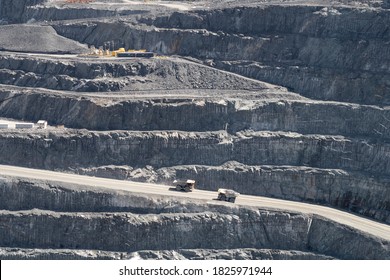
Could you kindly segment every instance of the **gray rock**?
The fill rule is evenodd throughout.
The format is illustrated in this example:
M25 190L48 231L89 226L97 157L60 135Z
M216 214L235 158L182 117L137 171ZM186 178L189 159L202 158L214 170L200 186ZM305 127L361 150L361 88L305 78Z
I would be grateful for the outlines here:
M87 46L58 35L52 27L48 26L20 25L4 25L0 27L0 50L7 51L41 53L57 53L55 54L64 53L83 53L87 52Z
M251 249L213 250L206 250L199 249L187 250L183 249L174 251L140 251L132 253L106 251L98 250L83 250L61 249L39 249L11 248L8 247L4 248L0 248L0 258L3 260L11 259L9 260L117 260L122 259L139 260L141 259L146 260L150 259L159 260L209 260L222 259L259 260L268 260L309 259L311 260L316 259L320 260L325 259L332 259L332 257L308 252L279 250L257 249Z

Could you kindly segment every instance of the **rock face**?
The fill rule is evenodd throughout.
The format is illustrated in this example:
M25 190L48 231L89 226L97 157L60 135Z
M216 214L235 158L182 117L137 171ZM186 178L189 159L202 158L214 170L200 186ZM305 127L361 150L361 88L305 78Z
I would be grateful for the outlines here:
M68 127L96 130L113 130L117 129L136 130L172 130L195 131L226 130L233 133L243 130L291 131L306 134L343 135L349 137L361 137L384 140L389 139L390 109L382 107L332 102L311 101L300 97L293 93L277 88L267 88L254 90L254 84L244 81L240 83L249 88L242 90L236 89L233 83L221 85L210 83L206 80L202 82L205 88L200 90L191 87L179 89L181 81L171 79L175 89L166 90L165 98L153 93L153 88L145 91L135 89L129 93L131 97L124 100L124 95L107 94L105 99L98 95L91 96L84 94L83 96L67 93L31 89L27 90L16 87L3 87L0 91L0 111L4 117L35 120L46 119L54 124L64 124ZM103 83L106 88L112 86L122 87L126 82L116 80L115 83L75 78L71 76L78 71L69 66L69 76L58 74L48 78L48 74L36 74L23 70L4 70L0 78L6 83L22 84L52 87L63 87L91 90ZM155 74L145 74L147 79L154 80ZM24 69L20 63L11 68L17 68ZM215 91L217 95L209 97L211 91ZM124 69L129 69L131 65L125 65ZM137 81L133 84L137 87Z
M318 253L318 258L322 258L324 254L338 258L356 259L386 259L390 258L388 242L366 235L320 217L300 214L241 208L227 205L207 205L202 202L170 199L162 197L157 199L149 196L137 196L124 192L95 190L81 186L68 186L55 183L29 182L9 178L2 181L0 185L3 200L1 204L3 209L11 209L0 211L0 222L9 226L0 228L0 247L10 247L51 249L98 250L129 253L146 250L156 250L203 249L211 255L210 249L215 250L242 248L269 249ZM9 194L16 191L19 195L19 200L10 200ZM41 199L30 199L30 205L23 200L29 198L31 194ZM44 210L17 210L38 207ZM91 212L100 209L104 209L105 213ZM60 213L49 211L62 209ZM284 258L290 258L289 254L283 254ZM132 213L127 211L132 204ZM133 205L139 204L138 211ZM145 213L155 212L155 214L140 214ZM38 192L30 192L35 188ZM171 207L165 207L168 202ZM298 253L304 255L308 253Z
M1 246L11 246L28 248L33 244L38 247L47 248L95 249L109 251L162 250L184 248L214 249L227 248L246 248L266 246L270 248L287 247L296 250L302 250L307 249L303 246L308 228L307 223L303 217L292 218L280 214L268 213L261 214L257 219L268 218L273 227L265 225L268 231L264 231L264 225L259 223L253 228L241 225L251 222L252 216L247 220L241 220L238 216L211 213L183 214L148 215L118 214L58 214L41 211L39 213L29 212L1 213L1 222L10 225L9 229L2 231L2 240ZM21 231L16 235L12 234L16 229L12 225L33 224L34 226L27 231ZM270 221L276 218L280 220L280 226ZM51 232L49 236L44 232ZM285 238L286 234L292 238ZM290 227L291 231L285 232ZM224 236L223 240L219 236ZM238 230L241 234L237 235Z
M48 26L20 25L5 25L0 27L0 50L7 51L44 53L83 53L87 52L87 46L57 35L55 31L52 27ZM28 44L22 43L20 42L28 42Z
M32 6L46 2L46 0L20 0L16 1L12 0L0 0L0 18L6 19L8 21L12 23L15 22L19 22L24 13L29 6Z
M42 249L0 248L0 256L3 261L9 259L13 260L17 259L28 260L89 260L93 259L104 260L132 259L137 260L146 260L150 259L157 260L243 260L320 260L334 259L332 257L308 252L279 250L271 249L233 249L225 250L183 249L167 251L138 251L133 253L115 252L110 252L98 250L81 250L59 249Z
M13 134L3 134L0 138L2 158L1 164L18 164L36 168L73 170L83 168L88 170L91 166L108 165L127 165L136 167L151 166L159 168L186 164L201 165L186 168L180 168L176 171L177 177L198 178L200 188L213 190L216 186L229 184L242 193L275 196L281 198L324 203L351 210L389 223L389 207L387 198L389 194L388 165L388 144L370 143L361 144L350 139L330 137L306 136L295 134L241 132L233 136L224 132L188 132L137 132L85 133L81 132L64 135L62 131L55 131L48 133L31 133L27 135ZM170 183L174 177L164 175L172 173L161 168L159 178L154 179L159 182ZM126 175L125 179L136 179L138 173L134 172L132 176ZM377 179L366 177L366 172L377 175ZM308 165L316 168L297 168L292 166ZM225 163L229 161L237 161L245 165ZM347 150L354 156L346 159ZM220 167L215 168L203 167L209 164ZM89 174L102 175L101 173L86 172ZM145 177L147 181L154 174ZM261 166L270 165L275 167Z
M0 163L55 170L128 180L168 183L177 178L194 178L199 189L214 190L220 186L233 188L244 194L261 195L333 206L390 224L390 145L389 23L388 1L251 0L231 1L196 1L196 9L187 1L178 1L175 9L163 5L163 0L150 5L119 3L62 4L51 1L0 1L0 50L0 70L0 117L33 122L43 119L53 126L46 130L0 130ZM122 193L110 193L40 182L12 181L3 184L0 177L0 221L12 227L0 227L0 255L6 258L115 258L170 259L221 258L300 258L389 259L388 243L315 216L245 208L204 206L195 201L174 202L157 196L137 197ZM124 59L86 55L86 45L108 48L145 49L156 53L152 59ZM213 228L219 234L228 233L226 246L210 234ZM184 238L189 230L195 235L191 241Z
M124 59L120 60L112 57L97 58L92 56L70 57L58 57L48 56L44 59L25 55L8 54L1 56L1 75L0 80L2 84L8 84L23 87L39 87L51 89L84 92L137 91L141 93L145 91L180 90L239 90L243 91L272 89L286 94L286 89L265 84L261 82L241 77L227 72L223 72L182 59L152 59L143 61Z
M247 79L182 60L116 61L90 61L86 59L71 59L35 58L23 55L2 55L0 81L18 86L2 86L0 110L3 117L32 120L46 119L52 124L64 124L68 127L104 130L169 130L157 132L96 132L55 130L42 133L3 133L0 139L2 143L2 163L52 169L60 169L106 177L171 183L175 176L197 178L199 188L213 190L216 186L228 184L243 193L269 196L332 205L365 215L389 223L388 186L388 169L389 109L378 106L309 100L283 88ZM155 94L156 86L166 88L165 97ZM59 89L92 92L90 95L59 91ZM23 86L39 86L56 90L27 89ZM125 166L133 171L121 174L119 166ZM98 87L105 92L103 97L93 92ZM191 72L202 73L204 79L196 78ZM116 91L119 95L113 95L110 90ZM121 85L114 89L109 85ZM131 93L126 99L124 92ZM143 92L142 87L150 88ZM237 162L229 166L230 161Z
M389 145L385 143L362 143L341 137L335 138L312 135L310 136L290 133L256 132L242 132L235 135L231 135L224 132L209 132L199 133L170 131L158 132L113 132L107 133L91 132L85 133L81 131L74 133L54 133L2 134L0 139L3 153L2 163L14 164L24 157L26 166L59 168L63 166L81 166L113 164L118 165L129 164L135 166L151 165L159 167L184 164L205 164L220 165L228 161L234 160L249 165L307 165L320 168L335 168L369 172L380 175L388 175L389 166L388 155ZM351 153L353 157L345 158L346 153ZM27 146L34 146L34 150L28 150Z
M143 17L141 22L150 25L151 28L132 24L100 22L90 23L60 24L53 26L59 34L74 39L78 38L87 43L99 45L111 40L121 40L127 47L134 48L146 47L167 54L176 54L192 56L202 59L212 59L217 67L268 82L285 86L310 98L351 102L355 103L388 105L390 101L388 93L389 68L386 58L389 53L387 42L389 34L385 27L389 22L388 11L363 9L347 7L334 8L323 6L288 6L272 5L257 8L247 7L187 13L174 13L168 16L147 19ZM118 29L118 36L107 31L112 28ZM373 23L367 27L367 22Z

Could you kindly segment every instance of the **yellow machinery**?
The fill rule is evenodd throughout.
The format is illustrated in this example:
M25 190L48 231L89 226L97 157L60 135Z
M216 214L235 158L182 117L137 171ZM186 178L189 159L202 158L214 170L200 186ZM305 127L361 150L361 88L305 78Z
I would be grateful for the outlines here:
M117 50L111 51L107 49L105 50L102 48L96 49L93 45L90 49L90 51L87 55L107 57L109 56L111 57L130 58L141 57L146 58L150 58L154 56L154 52L149 52L143 49L139 50L130 50L126 51L125 48L120 48Z
M117 57L117 53L125 53L126 52L125 48L118 48L120 49L111 52L111 55L115 57L116 55Z
M137 57L150 58L154 56L154 53L152 52L148 52L145 50L131 50L125 51L125 49L124 48L120 48L116 51L114 51L110 54L113 56L123 58L133 58Z

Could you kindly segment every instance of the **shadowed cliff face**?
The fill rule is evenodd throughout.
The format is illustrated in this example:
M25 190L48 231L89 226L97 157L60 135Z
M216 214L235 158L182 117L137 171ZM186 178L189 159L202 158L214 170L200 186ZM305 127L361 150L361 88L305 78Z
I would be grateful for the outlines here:
M37 5L46 2L46 0L0 0L0 18L4 19L10 22L11 23L20 22L21 17L23 16L25 12L27 7Z

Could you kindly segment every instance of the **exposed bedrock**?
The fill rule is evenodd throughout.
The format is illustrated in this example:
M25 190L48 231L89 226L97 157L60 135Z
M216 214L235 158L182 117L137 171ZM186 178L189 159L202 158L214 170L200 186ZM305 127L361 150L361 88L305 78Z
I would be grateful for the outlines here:
M316 1L302 4L298 0L274 1L209 1L213 8L202 9L203 2L195 3L200 9L183 11L155 5L108 5L100 3L70 5L39 0L0 0L0 49L8 51L0 54L0 117L36 123L40 119L49 120L48 129L0 129L0 163L127 180L172 184L173 179L196 179L198 189L215 191L219 187L233 188L243 194L258 195L331 206L390 224L390 51L390 15L387 1ZM138 194L79 185L4 176L0 176L0 258L21 259L259 259L390 259L390 240L378 238L319 216L278 210L251 208L235 204L173 196ZM148 59L126 59L56 54L61 53L87 53L86 46L74 41L91 45L145 49L164 55ZM23 52L42 52L28 55ZM30 24L7 25L22 22Z
M249 77L269 82L286 86L291 90L298 91L309 98L324 100L333 100L366 104L390 105L389 85L388 81L390 76L386 74L384 75L366 72L354 72L324 69L319 70L309 67L299 67L293 66L279 67L275 67L252 61L219 61L214 64L219 68L230 71Z
M73 54L80 53L85 53L88 51L87 46L66 38L57 35L54 29L50 26L20 25L5 25L0 27L0 50L3 51L26 52L47 53L55 53L60 54L69 53ZM1 55L0 58L1 64L0 69L7 63L8 57Z
M2 195L0 199L0 208L4 210L9 210L14 211L23 210L38 209L62 212L130 212L134 214L194 213L198 213L209 211L227 214L231 213L232 209L231 205L217 204L206 204L190 198L182 199L178 198L173 200L172 196L167 196L144 194L136 194L124 191L119 191L82 185L58 183L53 181L29 180L22 178L5 177L0 180L0 191Z
M208 213L185 214L137 215L126 213L59 213L33 210L24 212L16 212L0 211L1 224L5 224L10 226L1 228L1 246L53 248L90 249L97 249L113 251L159 250L201 248L217 249L230 248L287 248L297 250L302 250L306 249L307 234L309 230L310 218L299 215L292 218L289 214L275 213L259 213L248 211L247 216L243 212L242 221L239 215ZM33 226L27 231L17 230L17 227L25 228L27 223ZM266 231L263 226L267 226ZM224 236L223 240L219 236Z
M228 161L236 161L249 165L281 165L308 166L322 168L333 168L365 172L378 175L389 175L390 165L390 145L376 141L358 140L335 136L303 135L294 133L274 132L239 132L234 136L223 131L215 132L180 132L176 131L132 132L119 131L107 132L94 132L78 131L67 133L59 130L46 133L30 132L24 134L8 132L2 133L0 139L1 163L7 164L50 169L70 167L83 167L107 165L153 166L157 168L165 166L172 166L185 164L220 165Z
M273 88L279 91L288 92L283 88L270 85L234 74L218 70L178 58L162 59L138 59L132 60L111 58L99 59L95 57L82 56L78 58L54 57L39 58L35 56L17 54L2 54L0 58L0 83L25 87L41 87L51 89L85 92L101 92L125 90L142 90L195 89L262 89Z
M0 68L15 71L17 70L34 73L38 75L66 75L70 77L82 79L90 79L101 78L107 75L118 78L118 77L129 76L143 76L155 71L163 62L157 62L143 61L143 63L136 61L125 63L121 63L111 60L96 62L97 59L80 59L76 61L59 57L49 57L45 58L12 54L2 54L0 57Z
M65 6L61 7L55 6L47 7L49 6L42 6L33 6L27 7L22 15L18 19L14 20L22 23L31 21L54 20L61 20L84 19L93 19L105 17L127 16L132 15L142 16L149 12L144 10L138 9L119 9L111 8L106 4L106 9L83 6L78 7L72 6Z
M37 248L48 249L78 249L132 252L143 250L213 249L225 249L250 248L307 251L339 258L346 259L386 259L390 258L388 241L371 236L320 217L263 210L257 211L253 209L243 209L227 214L208 212L179 214L139 215L128 213L59 213L41 210L21 211L0 211L0 218L1 224L9 226L0 227L0 246L5 247Z
M16 0L18 1L12 0L0 0L0 19L4 19L12 23L13 22L19 22L21 18L22 18L28 7L32 6L46 2L46 0Z
M49 6L45 5L48 0L0 0L0 17L10 23L17 23L34 22L37 20L41 21L50 20L59 20L84 18L93 18L119 16L137 14L143 14L147 12L143 10L131 9L133 10L123 9L118 10L114 8L110 9L106 4L105 9L83 6L75 6L63 5ZM58 4L64 4L64 2Z
M188 90L166 91L167 97L141 97L148 92L133 92L138 96L131 99L124 100L117 96L111 102L106 98L93 97L85 95L80 97L73 94L33 89L25 89L13 87L3 87L0 91L0 113L4 117L34 121L41 119L46 119L52 124L63 124L68 127L75 128L83 128L95 130L114 130L118 129L133 130L174 130L197 131L219 130L224 129L232 133L243 130L248 130L292 131L304 134L342 135L350 137L363 137L381 139L390 139L390 110L374 106L356 105L344 103L302 100L297 96L286 92L274 90L255 91L239 90L234 92L226 91L220 91L220 97L206 97L210 93L206 90L197 92Z
M389 65L390 45L386 43L390 37L388 27L390 19L388 10L378 8L313 5L309 6L289 5L266 5L259 7L244 7L167 13L156 17L140 11L100 9L77 9L66 7L29 6L23 13L25 17L41 20L49 20L79 18L92 17L108 16L129 14L129 18L118 21L114 20L103 22L56 22L52 23L59 34L72 39L97 46L110 42L129 48L141 49L145 48L167 54L177 54L191 56L203 59L212 59L217 67L229 70L250 77L285 86L308 97L317 99L386 105L390 104ZM142 17L131 16L132 13L142 14Z
M150 259L157 260L213 260L217 259L230 260L325 260L334 258L325 255L299 251L290 250L264 249L246 249L246 248L222 250L212 249L184 249L174 250L156 251L146 250L129 253L123 252L117 252L97 250L83 250L61 249L37 249L15 248L4 247L6 248L0 248L0 257L3 261L7 259L14 260L89 260L93 259L100 260L118 260L123 259L146 260Z
M379 10L340 7L300 6L285 7L281 6L271 6L267 7L248 7L190 13L174 13L170 16L158 18L148 23L163 28L192 29L205 29L218 34L209 34L210 42L215 35L222 44L208 52L209 48L198 45L193 51L199 57L206 57L218 60L242 60L257 61L255 69L245 63L239 68L228 67L224 68L258 79L286 86L311 97L328 100L338 100L363 103L389 104L390 100L388 78L389 80L389 68L388 59L390 51L387 41L390 36L389 30L385 28L390 22L389 13ZM180 45L185 43L180 40ZM222 48L228 48L227 52Z
M135 168L128 166L106 166L86 168L80 168L72 171L80 174L125 180L145 182L156 182L170 185L177 178L197 178L197 188L214 191L219 187L226 187L234 189L241 193L322 204L344 209L353 212L390 224L390 204L386 198L390 196L390 177L373 177L366 173L348 172L344 170L289 166L249 166L234 162L228 162L221 166L205 166L201 165L177 166L155 169L151 165L144 168Z
M175 176L169 167L183 165L197 165L193 168L178 167L176 171L176 178L198 178L200 188L209 189L226 186L234 188L243 193L264 195L330 205L356 212L388 223L390 207L387 199L389 190L390 149L388 144L355 140L337 136L304 135L278 132L240 132L234 135L223 132L180 132L176 131L152 132L88 132L82 131L63 134L63 130L53 131L45 133L34 132L24 133L3 132L0 139L0 151L2 155L0 163L38 168L63 170L107 177L116 177L115 172L93 171L96 166L113 165L122 165L131 166L136 169L124 178L132 180L154 180L153 175L159 182L170 183ZM237 161L249 166L241 166L237 164L223 164L229 161ZM151 175L141 175L144 171L137 168L145 168ZM278 165L271 167L255 167L260 165ZM153 168L158 169L158 174L153 174ZM322 170L324 169L342 169L340 170ZM202 167L206 165L215 167Z
M113 166L97 168L72 169L73 172L95 176L146 182L156 182L171 185L175 178L197 178L197 188L214 191L219 187L230 187L244 194L259 195L291 200L316 203L333 206L363 215L390 224L390 206L388 201L390 178L374 178L357 173L331 169L320 169L285 166L248 166L231 162L222 166L183 166L163 168L155 170L150 166L143 168L117 167ZM135 199L122 195L123 199L116 195L105 192L96 192L86 189L62 188L49 183L37 183L24 180L17 180L4 184L0 184L0 205L6 210L20 210L36 208L57 211L115 211L119 209L134 212L145 213L145 205L149 205L151 199L140 196ZM193 213L195 208L188 205L182 209L168 201L158 209L148 209L149 213L163 213L167 211L174 212L178 211L185 212L190 208Z
M2 225L8 225L0 227L0 247L12 247L50 249L80 249L131 252L142 250L212 249L245 248L289 250L307 251L317 254L325 254L332 257L348 259L388 259L390 255L388 241L371 236L320 217L294 213L288 213L237 207L232 205L208 204L195 200L174 200L170 197L134 196L130 193L86 188L82 186L63 186L53 183L32 182L28 183L23 180L19 182L31 188L40 188L45 191L34 192L41 199L31 199L30 207L41 207L47 210L56 205L67 211L74 210L79 212L54 212L46 210L33 210L18 211L0 210L0 220ZM19 185L8 185L16 179L3 179L0 185L2 189L19 188L19 197L28 198L29 194ZM96 210L97 207L103 209L104 213L83 212L79 210ZM11 203L21 203L21 208L27 206L23 200ZM137 214L129 213L129 205ZM8 208L6 200L1 209ZM125 212L111 212L120 210ZM137 203L140 208L136 210Z
M340 7L333 8L320 6L265 6L256 8L252 7L179 13L157 18L141 18L145 26L114 22L74 23L55 23L54 27L60 35L91 44L101 45L105 42L113 41L120 42L128 48L145 48L168 54L177 54L215 60L216 66L269 82L285 86L308 97L319 99L383 105L390 104L389 87L389 69L388 58L390 54L390 46L386 43L390 35L386 27L390 21L388 12L380 9L364 9Z

